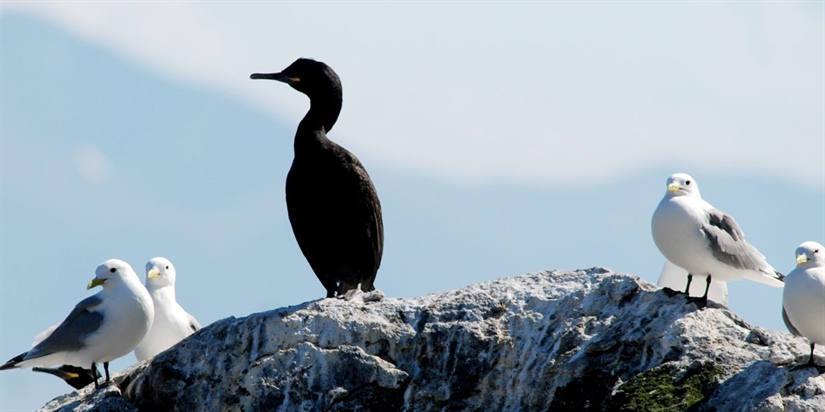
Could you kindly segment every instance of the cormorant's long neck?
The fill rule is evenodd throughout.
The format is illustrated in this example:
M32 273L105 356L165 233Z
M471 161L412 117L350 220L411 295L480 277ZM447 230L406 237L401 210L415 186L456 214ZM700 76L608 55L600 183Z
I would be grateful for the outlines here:
M340 113L342 106L342 97L340 92L332 91L326 95L310 97L311 105L309 110L299 124L296 134L294 143L296 154L304 147L323 145L328 140L326 135L333 127Z

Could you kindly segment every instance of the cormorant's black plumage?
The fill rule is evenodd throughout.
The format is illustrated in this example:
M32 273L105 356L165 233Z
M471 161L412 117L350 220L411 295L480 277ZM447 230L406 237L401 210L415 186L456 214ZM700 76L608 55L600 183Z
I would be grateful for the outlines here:
M344 294L360 285L362 291L374 291L374 280L381 261L383 249L383 227L380 203L375 189L366 171L355 155L327 138L327 134L336 122L342 106L342 87L338 75L324 63L302 57L278 74L252 74L251 79L270 79L285 82L310 98L310 109L297 127L294 144L295 156L286 181L286 199L289 218L298 244L313 270L327 291L327 297Z

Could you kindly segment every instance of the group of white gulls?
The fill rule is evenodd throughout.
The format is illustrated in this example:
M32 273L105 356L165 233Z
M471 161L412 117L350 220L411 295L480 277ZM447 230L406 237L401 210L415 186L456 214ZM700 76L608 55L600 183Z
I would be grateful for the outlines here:
M731 216L717 209L701 198L697 182L688 174L678 173L668 177L666 193L653 214L651 225L654 242L667 260L659 280L659 286L676 287L686 280L685 291L689 299L703 306L709 299L727 306L727 291L726 282L745 278L776 287L784 287L781 315L786 326L793 335L807 338L810 342L810 356L807 364L801 366L815 366L813 355L815 344L825 344L825 246L814 241L806 241L796 248L796 266L786 277L776 271L754 247L745 241L743 232ZM705 280L697 285L696 280Z
M717 209L702 199L696 181L687 174L679 173L668 177L666 194L653 214L652 231L654 241L667 261L659 282L661 286L680 287L686 281L685 294L702 296L688 298L703 307L709 299L727 306L726 282L746 278L777 287L784 287L782 317L790 333L810 339L811 354L808 363L799 367L814 366L813 353L815 344L825 344L825 250L818 242L808 241L796 248L796 268L785 277L776 271L756 249L745 241L743 232L731 216ZM31 349L0 366L0 370L22 367L63 365L57 369L39 368L34 369L57 375L78 389L92 382L98 387L97 363L103 363L107 383L109 379L108 363L134 350L136 358L141 361L151 358L174 345L200 328L199 323L176 303L174 286L176 273L173 265L166 258L155 258L147 262L145 288L127 263L117 259L107 260L97 267L95 278L89 283L88 288L103 286L102 291L80 302L63 322L46 330L36 337Z
M174 288L176 276L175 268L167 258L157 257L147 262L145 285L141 284L137 275L129 264L121 260L111 259L100 264L87 288L101 286L103 290L81 301L62 322L38 334L31 349L13 358L1 366L0 370L34 366L37 371L53 374L79 389L93 382L98 389L100 375L95 365L103 363L106 382L110 381L108 363L133 351L138 361L149 359L166 350L201 328L200 324L177 303ZM42 368L55 365L63 365L56 369Z

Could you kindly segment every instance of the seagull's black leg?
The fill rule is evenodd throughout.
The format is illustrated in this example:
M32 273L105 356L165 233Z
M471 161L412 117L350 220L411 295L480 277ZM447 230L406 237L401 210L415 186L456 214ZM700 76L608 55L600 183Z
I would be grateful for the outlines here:
M105 374L105 382L103 383L109 383L110 381L110 377L108 369L109 363L110 362L105 362L103 363Z
M707 276L706 283L706 288L704 292L704 294L702 298L703 301L707 302L708 298L709 288L710 285L712 280L712 276L710 274Z
M703 296L696 298L688 296L688 301L695 303L698 307L703 308L707 306L708 298L709 287L711 283L712 278L709 273L706 280L706 288ZM691 275L689 273L688 277L690 282Z
M811 351L810 349L810 355L809 360L806 365L807 366L816 366L816 364L814 362L814 352L815 344L816 343L812 342L810 344Z
M687 276L687 283L684 292L680 292L677 290L672 289L669 287L664 287L662 290L668 295L666 296L672 297L681 293L683 293L689 297L689 292L691 283L693 278L692 274L688 273Z
M98 372L96 364L93 362L92 361L91 368L92 372L94 377L95 377L94 381L95 385L95 389L99 389L100 388L97 377L99 376L99 372Z
M795 371L801 369L805 369L810 367L814 367L820 374L825 373L825 366L820 366L815 364L813 352L814 354L815 343L811 341L810 346L811 349L809 359L806 363L802 363L793 367L788 370Z

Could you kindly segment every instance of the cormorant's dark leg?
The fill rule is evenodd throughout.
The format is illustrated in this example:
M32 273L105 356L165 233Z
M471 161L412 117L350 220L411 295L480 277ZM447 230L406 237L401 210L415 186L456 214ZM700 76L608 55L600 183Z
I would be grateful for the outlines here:
M349 280L340 280L338 283L338 292L337 297L342 298L349 293L354 290L358 290L359 286L358 283L354 283Z
M95 384L95 389L99 389L100 388L97 377L98 373L96 364L93 361L91 365L91 369L93 372L93 376L95 376L94 382Z
M374 285L374 283L375 275L373 275L368 278L362 281L360 285L361 290L365 292L369 292L375 290Z
M691 282L692 282L693 275L689 273L688 272L687 279L687 284L684 293L689 296L690 294L689 290Z
M103 383L107 383L110 382L110 375L108 370L109 362L105 362L103 363L105 374L105 382Z

